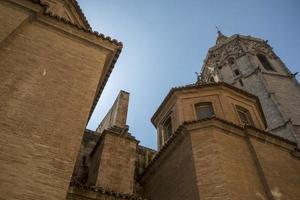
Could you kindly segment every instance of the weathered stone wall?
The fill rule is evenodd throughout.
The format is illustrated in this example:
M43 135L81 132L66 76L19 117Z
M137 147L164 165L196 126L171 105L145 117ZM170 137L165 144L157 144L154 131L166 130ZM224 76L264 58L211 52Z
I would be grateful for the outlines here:
M1 15L0 22L1 26L0 31L0 42L1 42L18 27L18 26L27 21L29 16L33 14L30 10L23 9L16 5L12 5L10 2L6 1L0 1L0 11ZM37 9L39 8L34 7Z
M133 191L135 182L135 167L136 161L137 141L127 134L121 134L107 130L105 130L101 136L101 143L96 147L95 152L92 153L91 156L93 160L99 158L99 165L97 173L92 173L89 175L93 180L96 176L96 181L95 186L100 187L107 188L114 191L129 194L133 194ZM93 168L96 169L97 167Z
M287 149L283 148L278 148L278 146L273 145L269 143L265 143L251 138L251 142L254 147L267 182L275 200L284 200L286 199L291 200L295 200L299 199L300 193L300 157L297 158L291 155L291 151Z
M293 200L299 198L300 170L300 154L299 149L295 155L296 144L275 136L258 129L251 127L239 127L223 120L213 118L200 121L187 122L179 128L164 147L159 151L142 176L140 180L144 190L145 197L152 199L187 199L185 200L201 199L208 200L213 199L217 200L230 199L238 200L243 199L251 199L255 200L268 199L278 200L289 199ZM190 190L193 188L194 193L189 193L182 183L188 185ZM186 182L187 179L194 181ZM194 194L200 194L196 197Z
M175 139L179 139L170 145L162 154L160 158L148 169L145 171L140 183L143 188L143 193L145 198L160 200L172 199L173 200L196 200L200 199L200 198L196 184L197 180L196 179L195 168L194 164L191 139L189 135L187 134Z
M0 191L1 197L5 199L64 199L66 194L80 142L92 106L99 81L102 84L107 71L107 64L112 53L117 47L99 39L90 33L84 32L54 18L35 14L43 8L38 4L33 4L29 1L12 1L0 2L1 35L0 52L0 113L0 144L1 148L0 161L0 180L1 184ZM31 17L24 21L28 13L32 13ZM104 46L111 49L107 50Z
M280 109L283 116L286 121L290 119L291 119L292 123L296 125L300 125L300 87L298 82L291 77L277 76L279 75L269 74L264 74L263 76L265 81L267 82L269 89L272 93L273 97L278 103L278 108ZM300 132L298 132L298 139L300 139Z
M212 197L217 200L227 199L243 199L260 200L266 196L261 183L246 140L240 136L232 135L226 135L223 131L210 127L208 128L201 128L191 131L191 138L197 178L197 186L198 186L201 199L209 199ZM239 132L239 130L235 130L231 126L231 131Z

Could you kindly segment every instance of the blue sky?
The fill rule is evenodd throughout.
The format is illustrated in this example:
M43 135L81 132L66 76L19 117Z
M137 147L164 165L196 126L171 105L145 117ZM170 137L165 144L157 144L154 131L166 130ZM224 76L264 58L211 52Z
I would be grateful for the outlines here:
M172 87L193 83L196 79L195 72L199 72L209 47L214 45L216 37L216 30L215 26L219 26L225 35L239 34L250 35L268 40L276 53L286 64L292 72L300 71L300 64L298 60L300 56L300 0L294 0L160 0L78 0L81 7L93 29L123 42L124 48L107 84L87 128L94 130L110 107L121 89L130 92L130 103L127 123L130 128L130 132L147 147L156 148L156 131L150 121L152 115Z

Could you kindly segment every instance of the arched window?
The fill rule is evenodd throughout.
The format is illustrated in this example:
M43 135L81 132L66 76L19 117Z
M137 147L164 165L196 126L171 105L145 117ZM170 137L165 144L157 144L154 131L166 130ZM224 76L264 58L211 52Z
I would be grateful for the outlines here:
M272 66L266 57L262 54L257 54L257 57L264 68L269 71L276 71Z
M211 83L215 83L215 81L214 77L210 77L210 81Z

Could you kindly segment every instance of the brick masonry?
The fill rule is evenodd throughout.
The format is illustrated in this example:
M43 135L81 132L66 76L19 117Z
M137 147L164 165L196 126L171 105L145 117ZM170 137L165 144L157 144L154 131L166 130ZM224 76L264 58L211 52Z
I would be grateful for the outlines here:
M80 141L97 91L98 85L103 83L107 72L107 63L111 63L111 59L118 47L101 40L90 34L76 29L65 23L41 14L43 7L30 1L0 1L1 14L0 43L0 88L1 92L0 99L0 132L1 136L0 143L1 148L0 155L0 179L1 185L0 190L1 198L8 199L64 199L66 194Z
M158 129L158 135L165 135L160 125L170 116L175 119L173 125L176 130L171 137L166 139L158 152L139 178L145 197L156 199L208 199L222 200L227 199L255 199L259 200L264 199L278 200L287 199L297 199L299 195L300 176L299 171L299 151L295 143L267 132L263 131L265 128L262 111L258 105L259 102L256 97L243 91L224 83L214 83L216 84L192 85L172 89L165 99L152 119L153 123ZM212 101L215 116L198 121L195 112L195 103ZM245 126L240 123L238 115L234 109L236 104L248 109L254 122L254 126Z

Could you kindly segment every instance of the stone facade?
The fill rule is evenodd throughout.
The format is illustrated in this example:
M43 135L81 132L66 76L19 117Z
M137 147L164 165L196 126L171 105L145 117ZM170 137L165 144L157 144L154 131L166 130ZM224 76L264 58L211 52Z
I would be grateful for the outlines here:
M80 142L88 119L94 108L121 49L121 43L100 37L93 33L85 27L84 23L74 24L64 19L47 12L48 6L39 1L23 0L0 1L0 83L0 144L1 148L0 161L0 193L2 199L64 199L70 180Z
M170 199L178 200L187 199L191 200L202 199L223 199L270 199L275 200L286 199L295 200L299 198L300 192L299 188L300 182L300 162L299 158L300 152L295 143L264 131L266 124L257 97L224 83L217 84L193 85L172 89L154 115L152 121L157 129L158 137L166 138L163 141L159 139L161 148L140 176L139 181L143 189L143 195L148 198L157 200ZM212 102L214 113L211 117L202 119L197 118L195 106L200 102L208 102ZM252 126L241 124L240 116L235 110L236 105L245 107L254 121ZM170 136L165 137L164 122L170 115L173 120L174 133Z
M88 188L101 188L110 191L109 193L122 195L128 197L134 197L139 189L139 186L136 180L138 173L142 171L150 161L155 151L138 145L139 142L128 132L128 125L126 124L129 99L129 93L124 91L120 91L119 95L95 132L86 130L82 142L80 150L78 155L68 196L69 199L78 198L78 193L83 190L79 187ZM93 192L83 193L87 198ZM95 194L93 198L103 198Z
M273 51L268 42L260 39L249 36L235 35L228 37L219 32L219 34L216 45L210 48L202 69L201 82L223 81L233 85L258 96L262 105L268 126L267 130L275 134L293 141L300 142L300 134L299 130L300 124L300 89L299 84L295 77L280 59ZM272 68L266 68L256 55L262 54L270 64Z

